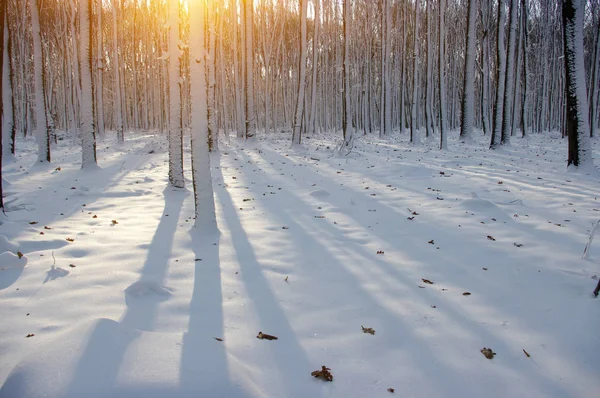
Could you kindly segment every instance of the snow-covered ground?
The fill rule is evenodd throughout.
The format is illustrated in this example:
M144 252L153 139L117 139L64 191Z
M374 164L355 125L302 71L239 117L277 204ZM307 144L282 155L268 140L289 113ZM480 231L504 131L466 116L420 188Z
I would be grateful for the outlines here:
M0 267L0 398L72 397L367 397L390 396L418 397L593 397L600 391L600 302L591 296L600 272L600 247L593 246L588 260L581 258L592 224L600 218L600 177L566 172L566 141L547 135L514 140L511 149L487 151L487 137L465 146L451 139L449 152L438 152L433 141L421 147L408 147L405 135L384 140L361 136L349 157L334 156L337 136L306 138L303 150L289 148L290 136L284 133L247 143L224 142L212 161L219 237L194 233L188 144L186 169L188 190L168 188L166 140L159 135L130 135L122 148L110 140L98 143L100 171L80 171L80 151L65 140L55 150L52 166L35 166L35 144L21 142L17 159L4 164L7 211L0 232ZM333 383L313 378L310 373L324 365L332 369ZM256 339L258 331L279 337L276 341ZM480 350L490 347L497 355L488 360ZM374 329L375 334L363 333L361 326Z

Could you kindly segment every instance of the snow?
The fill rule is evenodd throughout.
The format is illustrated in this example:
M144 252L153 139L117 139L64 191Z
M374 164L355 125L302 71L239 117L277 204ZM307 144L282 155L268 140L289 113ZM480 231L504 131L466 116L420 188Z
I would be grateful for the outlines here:
M7 212L0 227L0 348L0 398L63 397L388 397L390 387L401 397L526 397L591 397L600 387L598 300L591 298L599 272L600 247L592 245L588 260L581 257L592 226L600 217L598 176L565 171L566 140L534 134L500 151L487 151L488 138L475 131L473 144L460 144L457 130L449 135L449 151L437 151L438 142L426 141L420 148L409 145L407 136L356 137L353 152L347 157L336 156L337 135L305 137L303 151L290 151L291 134L260 135L251 142L222 140L220 153L210 155L219 234L201 235L194 229L194 199L191 190L169 187L166 137L132 132L124 145L117 146L112 133L98 145L99 171L81 171L78 143L59 142L51 168L29 167L37 160L34 141L20 143L16 159L3 165L7 186ZM335 377L331 384L310 376L325 364ZM25 254L23 265L13 266L16 249ZM485 346L498 354L490 361L480 353ZM279 337L274 341L256 339L259 331ZM185 141L186 170L190 170L188 134ZM363 333L361 326L375 329L375 335Z

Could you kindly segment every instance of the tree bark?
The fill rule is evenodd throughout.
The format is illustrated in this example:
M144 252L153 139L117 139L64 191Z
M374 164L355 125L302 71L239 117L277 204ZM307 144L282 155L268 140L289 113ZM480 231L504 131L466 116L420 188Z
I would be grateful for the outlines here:
M583 23L584 5L583 0L562 0L562 9L564 49L567 102L567 114L566 125L568 137L568 167L582 168L586 171L595 170L592 157L592 150L589 135L589 125L585 75L583 45Z

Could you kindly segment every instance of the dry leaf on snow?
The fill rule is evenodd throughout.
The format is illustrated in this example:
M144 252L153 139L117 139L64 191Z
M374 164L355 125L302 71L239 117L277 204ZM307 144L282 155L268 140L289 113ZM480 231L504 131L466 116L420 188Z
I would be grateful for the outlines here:
M322 380L332 382L333 380L333 376L330 371L331 369L323 365L321 370L317 370L312 372L311 375L316 378L321 378Z

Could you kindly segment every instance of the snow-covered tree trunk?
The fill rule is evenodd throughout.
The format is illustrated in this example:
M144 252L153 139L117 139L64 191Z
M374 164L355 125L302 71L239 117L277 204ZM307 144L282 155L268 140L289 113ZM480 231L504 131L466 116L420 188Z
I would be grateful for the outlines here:
M320 25L320 0L313 0L314 4L314 10L315 14L312 44L312 77L311 108L309 125L307 132L311 134L315 132L317 120L316 114L317 98L317 82L318 66L317 68L318 60L318 45Z
M222 100L222 121L224 133L225 137L229 140L229 131L227 122L227 118L229 118L227 95L226 70L224 64L225 53L223 47L223 38L224 34L223 29L224 15L220 15L219 20L219 31L220 33L218 38L219 42L219 60L220 80L220 84Z
M208 232L216 232L216 221L214 199L212 184L208 143L208 121L206 73L205 42L205 6L204 1L196 0L189 3L190 30L189 48L190 54L190 77L191 83L190 87L191 103L191 147L192 174L194 194L195 214L195 221L194 226Z
M178 188L182 188L185 186L183 170L183 138L181 114L181 96L180 53L179 44L180 40L179 29L179 0L169 0L169 95L170 99L169 106L169 135L168 139L169 155L169 180L172 186Z
M566 83L567 105L567 116L566 125L568 136L568 166L588 171L594 170L589 130L588 109L586 88L583 39L584 0L562 0L562 12L564 39L564 52Z
M591 100L590 101L590 136L594 137L596 132L597 112L598 90L598 73L600 57L600 21L597 23L598 31L596 34L596 41L595 45L592 69L592 74L591 74L589 95Z
M523 46L523 90L521 108L521 118L520 120L522 137L527 136L528 120L528 101L529 95L528 91L529 87L529 74L528 43L528 35L527 14L528 16L527 0L522 0L522 12Z
M117 140L120 144L124 142L124 132L123 119L120 74L120 65L118 47L119 49L118 36L117 2L120 0L112 0L113 30L113 55L112 66L115 76L115 84L113 89L114 101L114 110L113 110L115 121L114 120L117 136Z
M216 121L217 120L215 86L216 88L216 47L215 49L216 43L215 2L208 0L208 22L206 25L208 30L209 36L208 68L208 127L209 145L209 151L214 152L218 151L218 129ZM190 36L190 40L194 40L194 36Z
M342 70L343 86L343 132L344 142L343 146L348 150L352 148L353 144L352 107L351 102L350 69L350 62L349 58L350 48L350 33L349 31L351 0L344 0L343 5L343 39L344 43L343 52L343 66Z
M80 106L80 126L82 145L82 168L86 168L95 167L97 163L96 158L96 134L94 126L94 100L92 82L92 49L91 20L92 0L81 0L79 3L79 43L80 55L79 59L80 63L79 67L80 71L82 99Z
M300 20L301 25L300 30L299 57L299 64L298 68L299 72L298 87L298 91L294 120L292 140L292 145L301 145L301 136L302 120L304 112L305 92L307 45L307 14L308 0L301 0L300 9L301 13Z
M97 79L95 92L96 96L96 115L97 129L99 137L103 138L105 135L104 108L103 99L103 81L104 57L102 19L103 9L102 4L102 0L96 0L98 13L97 20L97 57L94 69L96 72Z
M246 47L246 68L245 91L245 108L246 126L245 135L246 139L254 137L256 128L255 112L254 107L254 58L253 35L253 19L254 9L253 0L244 0L245 6L245 31L246 35L245 39Z
M517 51L515 67L514 92L512 103L512 108L511 112L512 116L512 123L509 135L511 136L516 133L517 127L517 123L518 119L517 115L519 110L518 109L520 94L521 84L521 61L523 54L523 31L522 18L518 18L518 37L516 45L516 51ZM521 1L517 0L520 5Z
M50 147L50 136L46 116L45 94L44 79L42 44L39 16L39 4L37 0L29 0L33 41L34 63L35 110L36 130L36 137L38 144L38 162L51 162Z
M233 16L232 17L233 52L234 76L234 92L236 111L236 121L237 137L242 139L245 135L244 110L242 106L242 84L240 80L245 80L244 76L240 79L239 53L238 48L238 13L237 0L233 0L233 4L231 6Z
M15 129L14 116L13 95L11 73L11 59L9 51L11 38L9 36L7 13L4 13L3 32L3 46L2 57L3 61L2 66L2 95L2 149L4 158L14 155L15 151L14 144Z
M415 5L414 36L413 39L413 49L414 53L413 58L413 85L412 90L411 113L410 143L414 145L420 145L420 139L418 135L418 122L417 117L418 95L418 85L419 79L418 75L419 53L418 46L419 48L419 42L418 38L419 34L419 10L420 6L419 4L420 0L416 0Z
M505 89L502 121L501 142L502 145L509 145L512 123L511 117L513 108L512 106L515 72L515 52L517 31L518 11L518 0L510 0L509 36L508 43L508 58L506 64L506 75L504 89Z
M505 7L505 0L499 0L498 9L497 36L497 84L494 109L493 124L491 138L490 149L496 149L501 143L502 121L504 100L506 71L506 55L504 41L504 28L506 16Z
M0 0L0 54L3 54L0 58L0 70L4 71L4 63L6 59L4 56L4 50L5 42L4 37L5 33L5 25L7 22L5 17L7 6L7 0ZM3 151L3 137L5 133L4 128L4 123L0 123L0 211L4 212L2 173ZM0 114L3 114L4 110L4 96L0 94ZM4 93L4 79L0 78L0 93Z
M445 0L439 0L439 60L438 64L439 72L438 78L439 90L439 97L440 147L441 150L446 150L447 148L446 111L446 98L445 75L445 15L444 17L445 9Z
M468 5L467 25L466 48L465 65L463 77L463 95L461 107L461 127L460 136L461 140L468 142L472 141L474 114L475 82L474 70L476 53L475 45L476 41L476 28L475 30L477 11L477 0L469 0Z
M432 66L432 46L433 48L431 29L432 31L431 23L432 17L431 0L427 0L426 17L427 31L426 35L427 39L426 52L426 68L425 91L425 113L426 135L428 137L432 135L434 131L434 126L432 106L432 89L433 85Z

